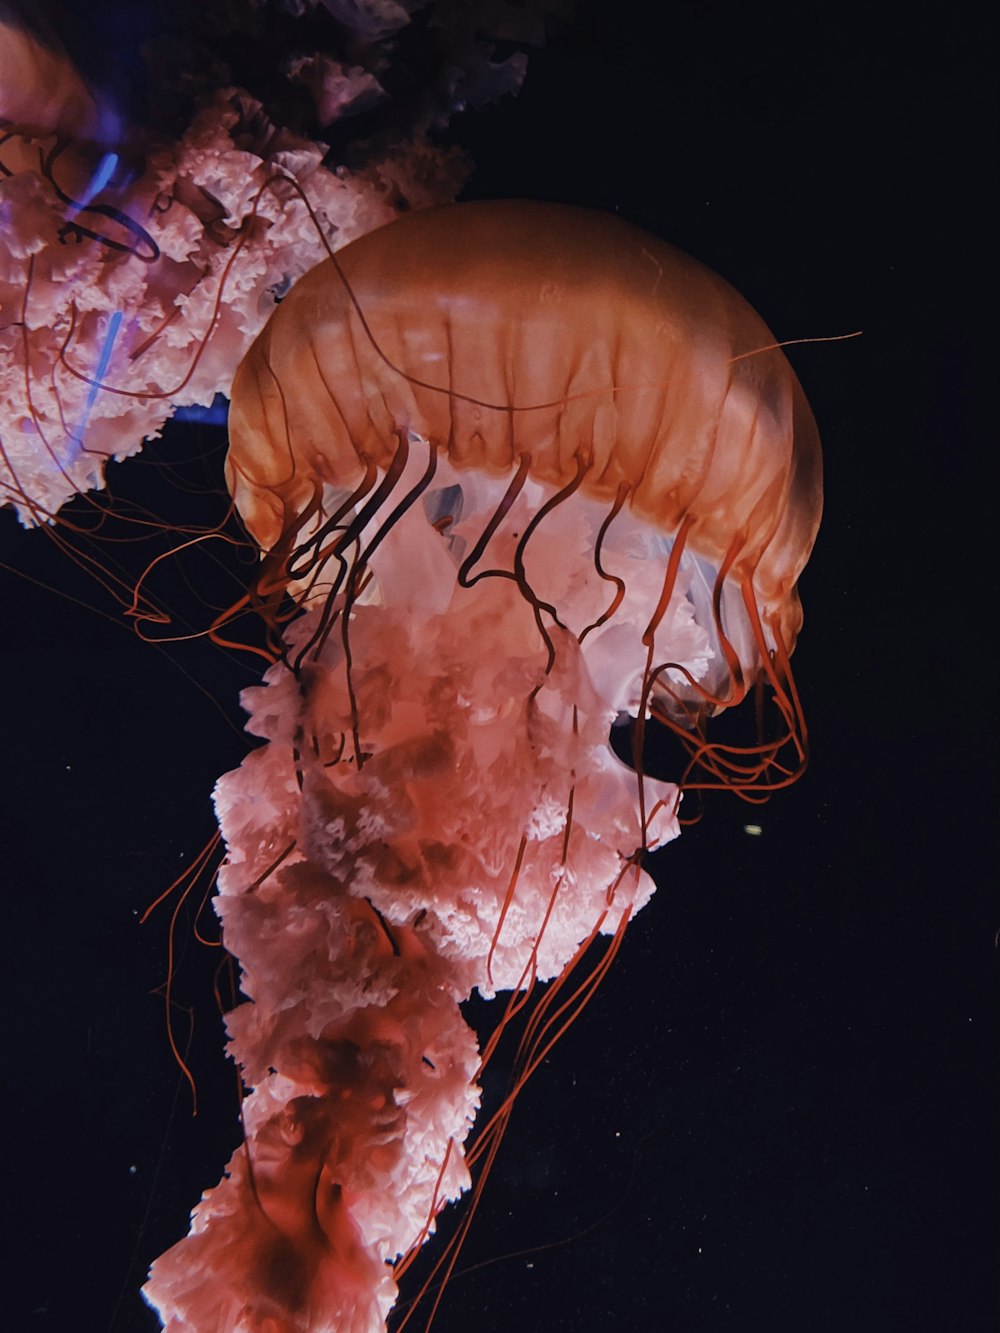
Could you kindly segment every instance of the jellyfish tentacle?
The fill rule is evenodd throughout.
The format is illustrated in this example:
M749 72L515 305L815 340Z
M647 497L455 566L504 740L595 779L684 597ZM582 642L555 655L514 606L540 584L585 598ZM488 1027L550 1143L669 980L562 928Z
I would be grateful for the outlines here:
M487 577L514 578L513 572L497 569L482 570L474 575L469 574L483 556L489 543L524 487L532 461L529 454L525 453L519 456L516 472L502 498L490 515L470 554L463 562L458 571L458 583L464 588L470 588Z
M621 482L611 508L605 517L598 532L594 549L594 566L600 578L615 585L616 591L611 602L598 618L586 626L577 638L581 645L588 635L611 619L621 604L626 592L626 582L619 576L610 574L604 569L601 558L603 544L609 529L628 498L631 488L627 482Z

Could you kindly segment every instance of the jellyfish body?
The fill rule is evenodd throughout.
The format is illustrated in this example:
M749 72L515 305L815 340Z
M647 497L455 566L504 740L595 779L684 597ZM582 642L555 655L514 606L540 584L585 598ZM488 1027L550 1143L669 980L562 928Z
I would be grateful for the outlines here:
M246 1087L244 1145L195 1211L190 1235L155 1263L145 1292L171 1329L378 1332L396 1295L394 1264L424 1243L443 1204L469 1186L467 1158L488 1163L511 1106L509 1098L467 1149L485 1058L459 1007L472 992L512 991L501 1028L537 982L549 981L522 1045L518 1087L588 996L652 885L639 856L677 834L678 787L631 771L607 743L615 719L660 711L678 726L738 701L756 679L769 681L794 734L799 717L786 662L801 621L795 585L819 523L820 488L816 431L794 375L763 323L724 282L671 248L615 219L560 207L504 203L453 206L405 218L358 241L302 279L256 341L234 380L228 477L237 506L264 555L253 597L284 638L281 658L246 699L252 731L268 742L219 783L215 799L227 848L217 907L248 998L226 1020ZM608 948L587 973L589 950L603 934Z
M276 297L322 257L333 234L341 244L391 220L403 206L416 210L455 197L463 167L418 135L355 172L325 166L326 146L270 123L262 104L239 88L225 87L205 95L180 138L168 142L139 127L130 126L92 89L62 49L43 42L23 23L0 11L0 419L0 505L13 504L25 525L51 523L70 497L103 485L106 462L134 454L180 408L209 407L218 393L228 394L234 370L275 305ZM346 115L354 79L351 71L328 72L326 92Z

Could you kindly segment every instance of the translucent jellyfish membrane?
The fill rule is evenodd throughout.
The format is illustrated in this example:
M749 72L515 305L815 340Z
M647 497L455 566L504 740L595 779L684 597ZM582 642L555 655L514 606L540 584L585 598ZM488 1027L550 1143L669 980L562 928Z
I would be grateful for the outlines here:
M804 755L803 729L787 661L802 618L794 586L818 527L821 488L816 430L795 377L762 321L723 281L665 244L613 218L555 206L511 202L453 205L404 218L354 243L304 277L275 313L236 374L231 413L230 490L263 555L252 597L273 628L278 658L262 686L245 693L250 730L268 741L218 784L215 801L227 847L217 902L227 948L239 959L245 1000L228 1017L231 1046L249 1092L243 1108L246 1141L194 1212L190 1235L156 1262L145 1293L171 1329L380 1331L396 1297L396 1282L477 1165L480 1190L519 1088L587 1000L616 953L626 923L653 891L640 855L677 835L680 787L622 765L607 742L615 718L660 716L684 738L705 781L757 795L786 782ZM780 723L777 738L731 753L706 741L700 719L738 701L759 680L770 690ZM480 1096L476 1081L502 1033L538 982L507 1098L467 1144ZM459 1006L472 993L511 992L482 1050Z

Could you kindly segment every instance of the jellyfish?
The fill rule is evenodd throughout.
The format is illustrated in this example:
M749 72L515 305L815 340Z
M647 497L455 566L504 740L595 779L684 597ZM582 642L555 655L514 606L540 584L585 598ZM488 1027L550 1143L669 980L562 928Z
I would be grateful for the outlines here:
M629 923L653 893L642 855L678 836L681 796L692 786L725 786L755 797L787 783L805 760L805 729L789 663L802 619L796 584L816 534L822 501L817 429L793 370L761 319L724 281L678 251L617 218L559 205L506 201L454 204L399 218L331 255L296 284L254 343L233 380L227 481L261 557L249 598L272 631L276 657L262 684L243 693L249 731L265 742L217 784L215 803L226 848L215 903L226 947L239 963L243 1000L228 1014L229 1050L242 1071L244 1142L193 1212L190 1233L154 1263L144 1293L170 1330L380 1333L396 1300L399 1280L448 1203L484 1180L520 1089L602 980ZM712 741L705 722L755 689L771 698L774 723L755 745L732 749ZM474 1132L482 1072L505 1028L524 1022L509 1093ZM657 724L674 731L690 757L672 782L643 771L642 734ZM461 1012L472 991L499 998L496 1031L480 1042ZM621 761L609 742L614 727L633 728L633 764Z
M539 42L547 0L533 0L521 20L500 13L438 22L423 63L427 86L416 90L397 47L413 6L370 4L268 9L210 5L211 17L184 13L144 51L150 111L127 110L80 68L40 4L0 6L0 484L0 505L13 505L26 526L54 524L67 501L104 486L107 462L133 456L179 410L209 412L228 391L237 365L287 288L324 257L326 244L342 245L400 214L454 199L470 168L460 152L432 142L427 132L467 104L481 107L519 90L527 57L522 49L495 60L496 42L519 48ZM264 42L275 47L273 67L244 55Z
M103 485L106 463L138 452L144 439L157 435L177 409L211 408L218 393L227 394L235 367L286 288L322 257L324 235L345 242L395 217L404 205L416 209L454 198L462 169L425 142L392 151L362 171L337 173L324 165L324 147L271 125L254 99L239 90L221 90L206 101L178 141L148 145L141 170L127 171L119 152L95 140L69 139L59 128L14 120L20 107L0 92L0 219L6 243L0 261L0 385L5 396L0 450L0 502L13 504L26 524L52 523L68 499Z

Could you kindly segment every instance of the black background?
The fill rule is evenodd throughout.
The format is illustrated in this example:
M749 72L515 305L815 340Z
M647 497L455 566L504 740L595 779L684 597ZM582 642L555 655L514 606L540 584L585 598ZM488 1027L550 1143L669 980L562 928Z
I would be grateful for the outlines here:
M995 894L993 741L996 715L995 438L984 391L996 381L986 330L996 296L987 232L990 110L978 33L956 7L859 13L801 5L795 18L758 6L671 4L652 22L628 4L588 7L531 62L522 95L451 126L478 164L467 195L539 197L612 210L687 249L736 285L783 340L864 331L862 338L791 350L824 437L827 495L824 529L801 585L807 620L794 663L811 730L812 763L801 783L756 813L725 797L653 863L659 887L587 1012L524 1093L435 1328L439 1332L659 1330L935 1331L991 1328L995 1299ZM133 1332L157 1325L134 1294L151 1259L185 1231L187 1213L237 1142L235 1087L209 988L214 958L185 942L178 990L198 1016L192 1052L201 1098L196 1120L167 1048L159 986L166 974L166 917L139 928L137 916L212 834L211 784L245 752L235 695L257 670L200 645L160 653L65 593L116 613L36 534L2 518L2 647L4 955L9 1253L16 1265L4 1299L18 1329ZM209 427L172 428L158 457L203 457L216 470L224 443ZM114 489L159 497L160 469L142 461L111 469ZM166 514L184 507L173 480L160 503Z

